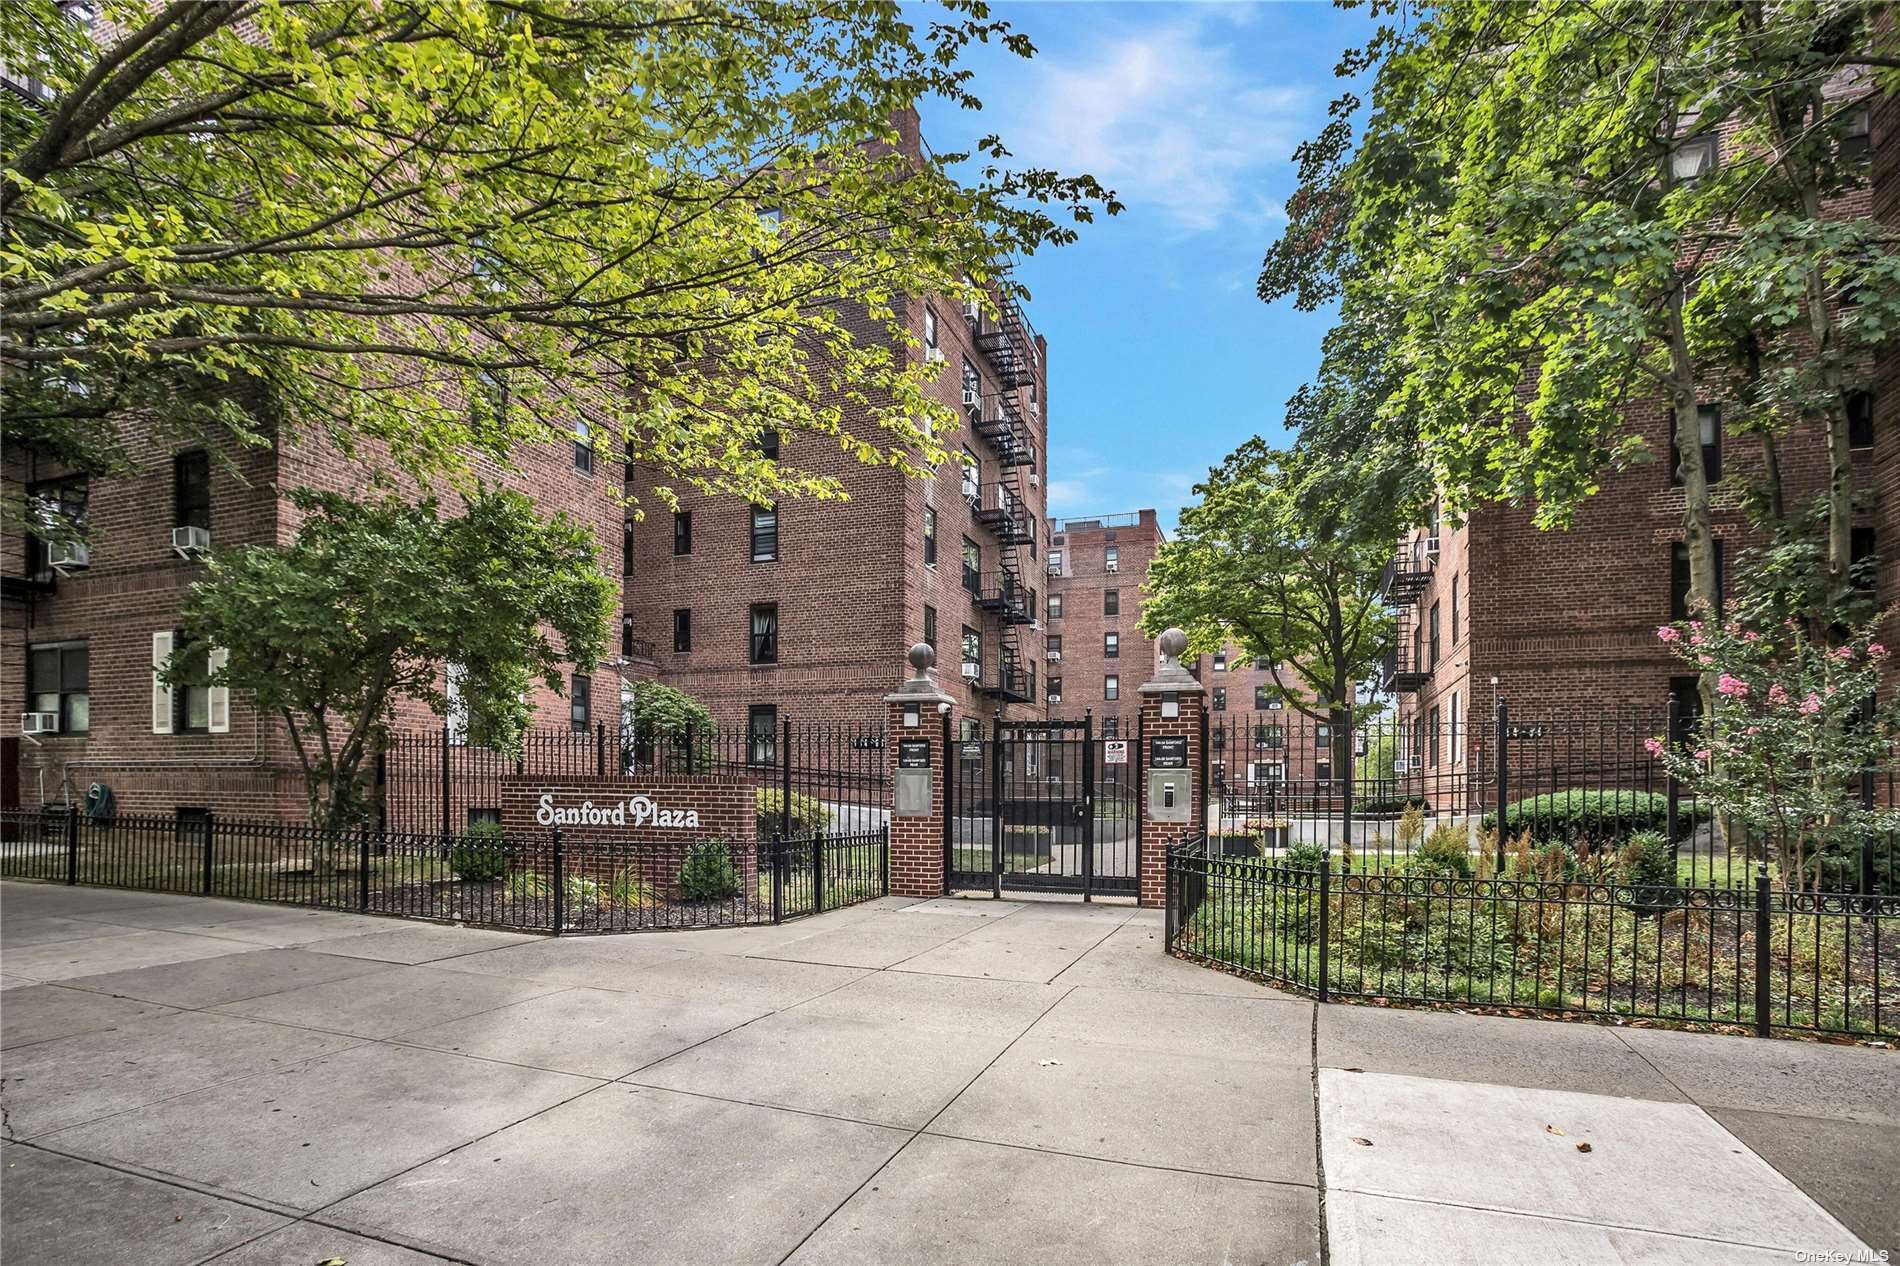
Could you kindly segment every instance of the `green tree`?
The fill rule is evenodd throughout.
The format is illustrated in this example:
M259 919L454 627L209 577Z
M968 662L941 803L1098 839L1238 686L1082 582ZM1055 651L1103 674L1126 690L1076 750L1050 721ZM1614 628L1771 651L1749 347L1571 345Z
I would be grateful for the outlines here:
M689 693L656 681L646 680L632 683L623 694L620 722L624 742L622 751L639 762L661 768L671 767L672 753L686 753L690 735L691 755L687 767L696 770L710 761L717 726L710 709Z
M1178 531L1157 553L1146 582L1142 629L1150 638L1171 625L1188 631L1191 651L1206 652L1228 641L1270 664L1275 687L1292 708L1332 726L1335 769L1346 770L1351 740L1344 714L1357 684L1368 679L1390 642L1393 623L1379 596L1378 581L1398 530L1398 518L1357 498L1353 482L1324 459L1304 450L1276 450L1257 436L1232 453L1194 490L1200 501L1182 510Z
M126 419L261 443L309 431L409 473L469 472L474 454L504 459L520 443L576 434L678 482L758 500L838 495L836 476L765 459L757 441L768 430L824 433L858 459L914 469L939 462L951 415L921 390L936 368L906 361L903 296L1020 297L1006 262L1074 237L1073 223L1119 206L1091 179L1009 168L1001 140L987 137L977 155L904 152L899 126L919 100L975 106L961 52L978 40L1030 57L1033 46L974 0L952 0L926 24L892 3L759 0L700 5L634 0L236 0L222 4L102 0L96 25L72 22L49 0L20 0L0 25L0 64L47 85L45 100L0 93L0 365L9 379L4 441L100 472L124 464ZM848 414L868 416L873 431L847 429Z
M174 656L167 679L183 683L212 647L224 649L225 660L207 683L250 691L260 712L283 720L302 768L311 823L331 829L358 828L368 815L364 762L386 741L401 701L418 700L446 718L450 712L443 664L455 666L457 716L473 743L517 753L530 713L526 695L537 680L559 694L564 660L585 671L599 660L616 599L613 583L596 569L593 535L562 513L543 519L524 495L479 489L458 517L440 517L435 500L355 502L330 493L293 492L290 501L307 516L292 544L215 552L184 603L184 653Z
M1643 399L1662 400L1672 417L1694 602L1712 610L1716 601L1710 493L1700 460L1698 408L1751 358L1772 368L1755 409L1733 411L1769 438L1795 419L1828 419L1829 449L1845 458L1845 393L1863 383L1900 310L1892 234L1867 221L1833 219L1821 201L1864 178L1844 145L1865 92L1849 82L1856 68L1893 63L1873 5L1467 3L1442 4L1403 31L1388 27L1341 69L1377 68L1371 117L1355 150L1350 123L1360 102L1343 96L1326 128L1300 151L1302 185L1288 205L1289 227L1263 264L1261 295L1315 307L1338 299L1343 320L1377 331L1381 386L1352 428L1412 457L1457 508L1494 500L1534 503L1540 525L1563 526L1609 471L1649 456L1628 415ZM1845 577L1845 464L1836 469L1828 535ZM1721 167L1697 171L1689 156L1721 132ZM1845 98L1823 86L1849 81Z

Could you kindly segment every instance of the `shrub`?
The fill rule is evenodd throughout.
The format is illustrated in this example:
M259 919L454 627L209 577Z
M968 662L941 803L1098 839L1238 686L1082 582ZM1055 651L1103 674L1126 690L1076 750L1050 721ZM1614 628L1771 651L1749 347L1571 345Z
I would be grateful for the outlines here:
M1411 851L1424 836L1425 827L1423 806L1421 802L1408 805L1395 829L1395 842L1402 851Z
M1406 867L1408 873L1449 878L1468 878L1473 874L1466 830L1448 823L1434 828L1408 860Z
M790 802L790 838L800 838L823 832L829 825L830 815L817 798L794 792ZM783 824L784 793L776 788L759 787L755 794L757 839L768 840L780 834Z
M504 887L508 896L517 900L537 900L547 897L551 890L549 882L546 878L534 871L520 870L507 875Z
M1638 887L1675 887L1678 883L1675 858L1667 841L1660 832L1646 831L1632 834L1616 855L1616 879L1625 884Z
M616 873L606 888L607 898L616 906L634 908L658 906L662 901L656 886L650 882L640 878L630 867Z
M451 850L449 861L451 870L466 883L487 883L502 879L509 871L509 860L500 825L492 822L477 822L472 825Z
M586 907L599 907L602 903L603 887L597 880L571 874L563 879L564 912L574 912Z
M1421 795L1388 795L1371 797L1355 801L1353 807L1355 815L1378 816L1401 814L1416 808L1421 813L1430 806Z
M1556 842L1573 845L1586 841L1593 847L1613 845L1635 832L1663 832L1667 825L1667 797L1659 793L1624 790L1593 790L1574 788L1514 801L1506 808L1504 828L1507 834L1529 831L1537 844ZM1710 815L1708 808L1684 800L1678 809L1678 833L1683 838ZM1496 813L1487 813L1482 824L1486 830L1497 826Z
M699 841L692 846L679 871L678 886L683 899L693 901L727 900L738 895L741 890L740 877L730 858L729 845L725 840L713 838Z
M1308 841L1301 841L1290 846L1283 857L1283 863L1292 868L1307 870L1319 870L1325 858L1325 851L1321 845Z

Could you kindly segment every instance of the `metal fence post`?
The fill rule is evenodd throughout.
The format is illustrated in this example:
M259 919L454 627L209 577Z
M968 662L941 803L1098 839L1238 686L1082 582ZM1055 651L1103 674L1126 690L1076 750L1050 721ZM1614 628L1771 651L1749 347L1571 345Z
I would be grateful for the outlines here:
M1766 863L1762 862L1757 865L1755 888L1755 1036L1766 1038L1770 1036L1770 902L1771 898L1770 883Z
M770 844L770 857L771 887L770 906L771 920L773 924L781 924L783 916L783 874L784 840L782 836L775 835Z
M551 866L553 887L552 894L552 933L557 936L561 934L564 924L564 866L562 832L558 826L551 828L550 837L552 856Z
M1672 868L1679 862L1679 834L1680 784L1673 771L1673 764L1666 767L1666 835L1670 851ZM1666 708L1666 743L1672 752L1680 737L1679 701L1672 692L1668 700Z
M1330 927L1329 904L1331 885L1331 864L1330 849L1322 852L1322 866L1319 879L1318 937L1319 941L1318 1000L1323 1003L1329 1000L1329 939Z
M1496 816L1498 833L1495 851L1495 874L1502 877L1505 867L1506 841L1509 834L1507 818L1509 771L1509 739L1508 706L1500 697L1495 704Z
M446 838L450 833L451 736L449 720L445 717L440 736L441 747L440 772L441 785L440 796L440 833Z
M606 734L604 721L596 722L596 777L604 777L606 772Z
M1859 878L1858 891L1871 898L1875 891L1875 874L1873 841L1870 836L1863 838L1859 850ZM1874 771L1868 767L1860 772L1860 802L1863 809L1870 810L1875 807ZM1862 908L1870 915L1874 912L1877 903L1871 900Z
M1354 766L1355 751L1353 710L1349 701L1342 709L1344 720L1343 735L1335 738L1335 742L1342 742L1344 772L1342 788L1342 839L1346 864L1350 865L1352 839L1352 814L1355 771Z
M210 895L213 888L213 840L215 832L215 813L207 809L203 823L204 834L202 864L202 889L205 895Z
M792 772L790 762L791 736L791 722L788 716L783 720L779 754L780 778L782 800L781 807L780 836L789 839L792 835Z
M821 831L813 834L811 842L811 864L813 892L813 913L822 913L825 908L824 842L826 837L825 833Z
M77 884L78 855L79 812L77 804L69 804L66 823L67 869L66 881L69 886Z
M369 906L370 874L370 831L366 828L359 833L360 837L358 863L358 896L359 910L367 910Z

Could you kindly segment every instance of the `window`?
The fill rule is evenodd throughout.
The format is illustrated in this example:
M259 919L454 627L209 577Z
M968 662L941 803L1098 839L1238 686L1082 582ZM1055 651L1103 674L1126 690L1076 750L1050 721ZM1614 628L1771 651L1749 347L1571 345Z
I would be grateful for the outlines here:
M1218 712L1226 711L1227 693L1225 687L1213 687L1212 692L1212 710Z
M758 442L761 455L776 462L780 454L780 434L776 428L763 431Z
M1689 618L1688 601L1690 579L1688 550L1685 543L1678 542L1672 545L1671 572L1670 613L1672 620L1685 620ZM1724 576L1724 540L1717 539L1713 542L1715 565L1715 588L1719 607L1725 587Z
M1863 161L1872 154L1870 110L1866 105L1853 110L1848 117L1847 125L1839 144L1839 153L1843 160Z
M631 519L623 521L623 535L622 568L623 577L631 575L633 568L634 542L634 523Z
M571 676L570 691L570 716L572 729L577 732L585 732L591 725L591 678L578 674Z
M777 561L779 557L779 536L776 506L755 506L751 507L751 556L753 562Z
M673 610L673 650L677 653L686 653L691 651L691 609L681 608Z
M1228 670L1228 656L1224 648L1215 652L1213 658L1213 672L1224 672Z
M748 748L748 761L753 764L775 764L777 759L778 721L776 704L755 704L749 706L747 720Z
M1221 727L1214 727L1210 732L1210 744L1213 751L1221 751L1225 749L1226 743L1226 730Z
M209 457L206 452L199 450L176 455L174 459L174 526L203 528L208 531L210 527Z
M69 538L77 531L83 531L87 521L88 480L82 476L30 484L27 489L27 519L37 529L27 540L29 575L39 579L50 578L52 560L59 559L66 567L83 567L88 564L89 553L85 545L71 542L55 546L51 542L57 538Z
M1440 746L1440 710L1435 706L1429 710L1427 725L1427 765L1436 768L1439 762Z
M1255 710L1268 710L1274 708L1278 702L1269 686L1263 684L1255 686L1254 699Z
M1461 577L1454 575L1451 580L1450 589L1450 645L1455 647L1459 639L1460 617L1460 585Z
M1104 738L1117 738L1119 734L1119 718L1113 717L1104 718L1102 734Z
M750 612L749 660L756 664L769 664L778 662L778 607L776 603L752 604Z
M152 634L152 733L223 733L229 730L229 691L227 687L209 685L210 679L223 669L228 654L220 649L213 649L197 654L181 665L183 679L177 686L161 678L161 673L172 663L175 648L182 644L182 636L170 629Z
M1314 746L1322 750L1330 748L1331 740L1330 724L1316 724L1314 730Z
M961 491L966 500L977 503L980 499L980 468L976 454L966 446L963 450L964 460L961 465Z
M1267 657L1263 656L1254 658L1253 665L1256 671L1270 671L1270 665Z
M588 424L584 421L576 423L574 430L574 467L583 474L589 475L593 474L595 456L591 431Z
M1675 182L1682 185L1691 185L1717 168L1719 159L1717 139L1713 134L1685 139L1677 144L1670 154L1670 175Z
M1331 761L1317 761L1315 767L1315 777L1317 782L1322 784L1330 782L1332 777L1332 770Z
M1853 586L1867 593L1873 593L1877 580L1877 533L1875 528L1870 526L1857 526L1850 529L1850 579Z
M1672 676L1669 683L1670 698L1674 704L1679 737L1695 729L1700 720L1702 704L1699 688L1699 679L1696 675Z
M1104 677L1104 699L1108 701L1115 701L1119 699L1119 675L1111 674Z
M927 353L936 353L939 349L939 341L937 317L933 309L927 306L924 313L923 334L924 342Z
M937 646L937 612L933 606L925 605L923 611L923 641L935 650Z
M1047 596L1047 610L1049 619L1054 620L1062 618L1063 612L1063 594L1052 593Z
M1062 637L1058 635L1049 635L1047 639L1047 651L1051 659L1059 659L1062 651Z
M1062 574L1063 551L1059 549L1051 549L1047 555L1047 569L1051 575L1058 575Z
M1108 616L1115 616L1119 614L1120 606L1118 589L1109 589L1104 591L1103 615Z
M979 546L967 536L962 538L962 567L964 588L973 594L979 592L981 556Z
M673 553L677 556L689 555L693 553L692 511L677 511L673 517Z
M1104 658L1119 658L1119 633L1110 631L1104 633L1103 650Z
M1699 437L1705 479L1712 484L1721 480L1721 411L1718 405L1699 405L1697 410ZM1674 430L1672 424L1670 456L1670 478L1672 486L1682 486L1680 449L1674 438Z
M1429 610L1429 639L1428 643L1429 657L1426 665L1428 669L1435 668L1441 653L1440 630L1440 604L1435 600Z
M28 651L28 691L30 711L56 714L60 734L81 734L89 732L89 644L84 641L30 647Z
M1409 666L1415 671L1423 664L1423 627L1415 624L1411 631L1411 657Z
M623 614L621 625L621 657L630 659L634 653L634 620L632 614Z
M1463 762L1463 752L1459 733L1460 715L1460 694L1455 691L1450 695L1447 732L1451 763L1455 765Z
M1049 703L1060 703L1062 699L1062 678L1058 676L1052 676L1047 679L1046 695Z
M206 734L212 731L212 690L208 682L212 669L209 651L200 649L192 653L178 652L173 656L186 655L180 662L184 675L173 684L173 733ZM184 646L184 634L173 632L173 647Z
M933 507L925 507L923 526L924 550L924 561L927 566L935 567L937 560L937 513Z
M982 659L981 636L979 631L968 626L962 626L960 635L961 657L962 664L967 668L980 665Z
M1847 394L1845 404L1850 448L1866 448L1874 445L1874 397L1870 391L1858 390Z
M981 378L975 366L968 357L963 357L961 367L961 382L966 406L976 408L976 401L980 398Z
M1284 745L1284 734L1283 727L1276 723L1259 723L1254 726L1254 746L1260 749L1278 749Z
M1105 571L1112 574L1119 570L1119 551L1117 546L1110 545L1105 547L1104 554Z

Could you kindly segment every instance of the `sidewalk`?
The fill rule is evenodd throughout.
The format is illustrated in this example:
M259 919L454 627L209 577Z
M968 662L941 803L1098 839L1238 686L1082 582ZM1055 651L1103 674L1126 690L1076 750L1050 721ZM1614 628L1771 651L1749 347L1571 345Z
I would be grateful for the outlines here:
M556 940L187 897L0 883L0 1258L68 1263L490 1262L1319 1262L1322 1220L1331 1262L1793 1261L1797 1251L1900 1247L1891 1176L1900 1170L1900 1052L1312 1003L1163 956L1159 914L1120 905L888 899L779 927Z

